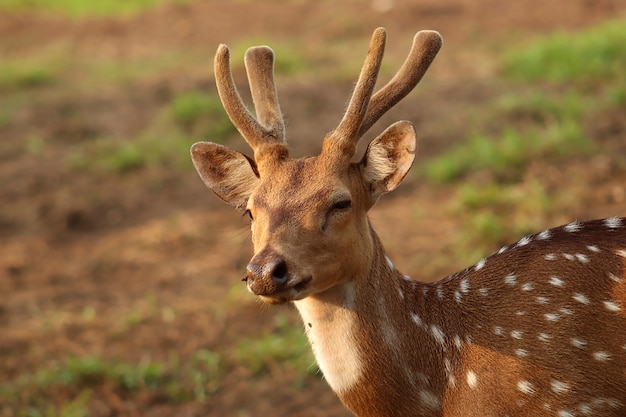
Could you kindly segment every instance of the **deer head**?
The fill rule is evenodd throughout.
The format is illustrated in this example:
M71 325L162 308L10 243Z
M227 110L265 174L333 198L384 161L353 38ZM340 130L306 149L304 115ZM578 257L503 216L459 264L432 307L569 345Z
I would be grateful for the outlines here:
M219 198L250 215L253 243L255 253L247 267L246 278L248 289L266 302L277 303L293 301L324 292L338 284L346 282L370 267L373 241L366 213L381 195L395 189L406 175L413 162L416 149L415 127L409 121L400 121L390 126L370 143L361 161L352 161L358 141L382 115L410 92L419 82L442 45L442 39L436 31L422 31L416 34L408 58L394 77L376 93L372 94L382 60L386 36L384 28L374 30L367 56L345 113L337 128L324 136L321 153L317 156L291 160L285 138L285 126L279 105L273 77L274 53L268 46L252 47L245 54L245 64L256 114L256 119L244 104L235 86L229 64L229 48L220 44L215 57L215 74L218 91L225 109L234 125L254 151L253 158L219 144L204 142L195 143L191 149L192 160L202 180Z

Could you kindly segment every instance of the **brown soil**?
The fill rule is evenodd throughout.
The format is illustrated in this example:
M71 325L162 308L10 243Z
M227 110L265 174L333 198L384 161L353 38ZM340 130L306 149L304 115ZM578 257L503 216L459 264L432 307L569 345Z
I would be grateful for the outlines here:
M425 79L426 86L384 118L380 125L403 117L417 122L421 142L420 163L449 146L464 128L454 112L467 107L484 105L499 89L489 81L496 68L490 58L506 51L509 40L529 39L558 29L577 30L624 14L625 4L618 0L553 2L542 0L519 2L456 0L397 1L391 10L379 13L367 1L330 2L229 2L211 0L166 6L135 17L74 22L58 17L0 15L0 56L14 58L28 55L51 42L63 42L77 56L108 56L122 62L169 51L200 50L207 56L200 67L146 79L126 85L99 86L92 92L71 93L71 80L65 80L64 91L51 87L39 96L25 97L25 104L0 131L0 373L10 379L64 357L97 355L137 362L143 358L166 361L174 353L184 358L201 348L225 352L244 336L254 337L272 328L276 313L298 320L291 308L263 308L249 296L241 296L240 276L251 252L245 220L207 191L193 171L157 166L121 174L105 172L78 174L62 162L73 145L102 135L128 137L139 132L168 98L191 85L211 90L210 60L218 42L232 44L260 38L301 40L303 45L327 45L338 39L353 39L365 48L373 27L384 26L389 30L389 58L401 60L416 29L437 29L445 38L445 46ZM244 369L231 369L209 401L176 402L147 390L128 394L97 384L89 402L90 416L349 416L321 377L307 377L300 384L294 372L278 367L263 377ZM456 262L430 264L435 255L456 256L451 247L459 221L443 209L453 195L449 187L433 187L412 176L399 192L386 198L373 210L372 217L396 264L412 275L431 279L453 271ZM602 155L584 160L574 160L557 167L544 167L539 160L529 170L554 190L562 183L577 184L575 201L553 222L625 214L626 172L612 168L610 156ZM351 86L349 82L290 80L280 85L281 103L289 119L288 134L297 155L314 152L322 135L337 123ZM605 114L587 128L601 144L625 152L626 130L622 114ZM46 142L43 152L23 152L27 140L35 135ZM76 392L58 391L59 405ZM129 326L124 317L141 316L138 324ZM11 405L0 405L0 416L11 414ZM319 62L320 67L339 63Z

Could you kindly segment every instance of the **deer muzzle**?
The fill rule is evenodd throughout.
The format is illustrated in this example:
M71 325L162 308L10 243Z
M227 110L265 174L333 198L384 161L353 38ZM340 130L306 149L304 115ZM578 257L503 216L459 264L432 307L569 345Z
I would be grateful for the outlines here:
M248 288L251 292L258 296L270 296L286 291L289 278L288 269L286 263L282 257L272 251L263 251L252 258L246 269L246 276Z

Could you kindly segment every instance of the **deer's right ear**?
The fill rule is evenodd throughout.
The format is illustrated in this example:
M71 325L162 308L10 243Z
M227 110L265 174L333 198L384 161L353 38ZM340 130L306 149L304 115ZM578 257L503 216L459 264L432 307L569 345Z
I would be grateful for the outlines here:
M258 183L259 178L255 162L244 154L219 144L204 142L197 142L191 148L191 157L194 165L203 182L221 199L239 209L244 209L253 190Z

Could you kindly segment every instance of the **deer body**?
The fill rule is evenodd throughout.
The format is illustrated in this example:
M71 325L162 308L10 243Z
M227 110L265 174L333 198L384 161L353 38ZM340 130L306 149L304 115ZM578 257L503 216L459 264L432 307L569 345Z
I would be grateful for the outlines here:
M397 271L369 222L367 212L381 195L396 188L411 167L416 149L414 125L406 121L396 122L370 143L361 161L352 161L358 139L389 109L416 86L442 44L437 32L418 32L406 62L388 84L372 95L385 43L385 31L377 28L347 111L337 128L325 136L320 156L297 159L289 159L282 118L273 79L273 52L267 47L251 48L246 54L246 66L257 117L251 115L236 91L229 66L229 50L222 45L215 57L216 83L225 108L238 130L254 149L254 159L219 144L201 142L192 146L192 159L204 183L222 199L249 214L255 254L246 268L247 289L267 303L293 302L300 313L316 359L331 388L357 416L622 416L626 415L626 219L617 217L583 223L574 223L523 238L461 272L434 283L420 283Z
M296 301L319 364L330 385L357 416L585 416L623 416L626 411L626 255L626 219L615 218L585 223L574 223L524 238L463 271L434 283L421 283L402 275L386 258L382 246L376 244L371 274L358 277L351 283L323 296ZM310 311L326 311L322 317L315 317Z

